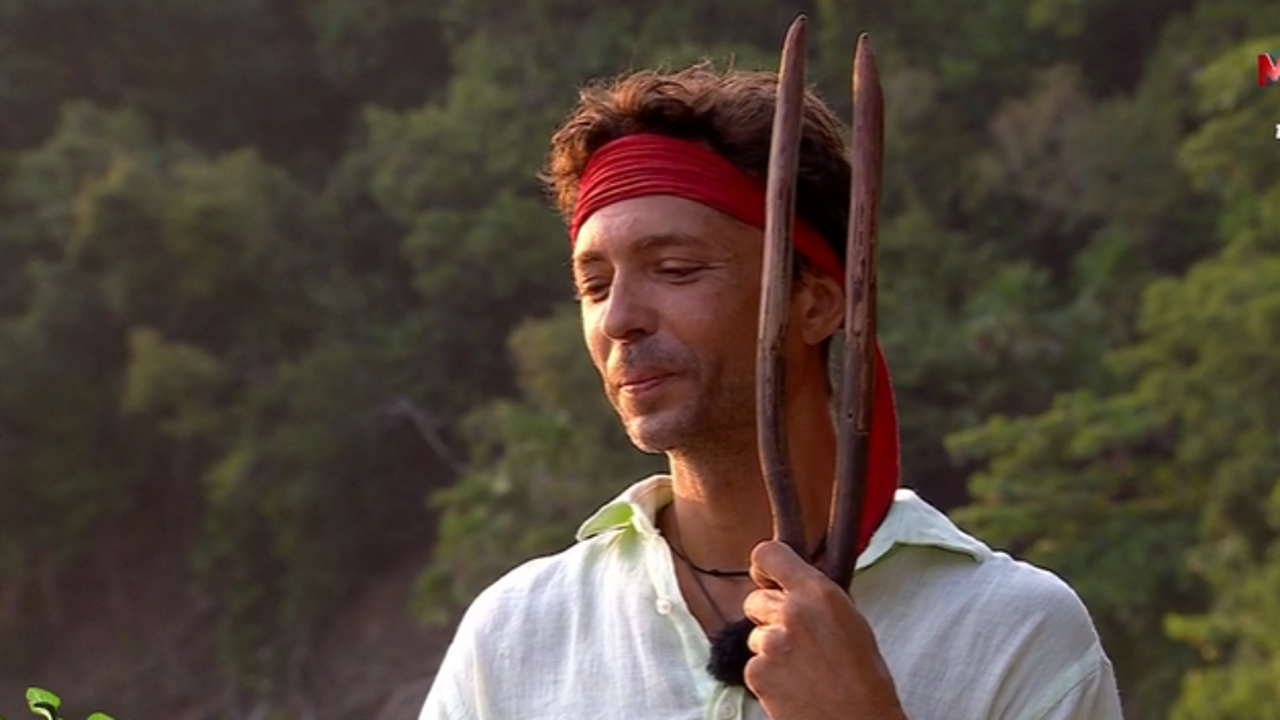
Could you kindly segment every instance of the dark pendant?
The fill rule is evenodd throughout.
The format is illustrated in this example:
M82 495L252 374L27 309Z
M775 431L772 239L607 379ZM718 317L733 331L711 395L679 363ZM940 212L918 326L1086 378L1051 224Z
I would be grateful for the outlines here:
M750 619L744 618L727 625L712 637L710 657L707 669L716 680L731 686L745 686L744 672L745 666L753 654L748 647L748 638L755 626Z

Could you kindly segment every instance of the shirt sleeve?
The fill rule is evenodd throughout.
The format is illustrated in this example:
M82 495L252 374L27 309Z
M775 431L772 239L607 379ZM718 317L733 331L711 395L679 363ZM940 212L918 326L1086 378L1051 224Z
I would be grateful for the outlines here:
M471 664L465 659L470 653L470 648L465 647L465 638L459 635L451 644L431 686L419 715L419 720L479 720L479 715L468 708L470 704L466 701L467 689L474 684L468 677L467 667Z
M527 624L523 619L541 607L547 593L537 597L530 592L531 585L536 586L543 563L534 560L518 568L489 586L476 597L463 615L430 688L419 716L419 720L503 720L520 716L527 679L512 676L510 668L524 668L522 649L541 646L528 640Z
M419 720L478 720L495 716L484 707L483 695L483 682L480 658L486 654L485 640L494 634L482 631L493 604L493 592L490 588L478 596L464 614L437 671L420 713Z
M1107 657L1099 650L1094 660L1089 664L1093 666L1044 712L1029 716L1028 720L1122 720L1122 708L1112 666Z

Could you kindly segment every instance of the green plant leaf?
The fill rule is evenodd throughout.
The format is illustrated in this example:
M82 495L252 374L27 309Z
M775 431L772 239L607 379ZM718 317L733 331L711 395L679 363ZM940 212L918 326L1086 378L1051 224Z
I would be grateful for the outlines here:
M50 720L62 720L57 712L61 704L61 698L54 693L37 687L29 687L26 696L28 704L32 713Z

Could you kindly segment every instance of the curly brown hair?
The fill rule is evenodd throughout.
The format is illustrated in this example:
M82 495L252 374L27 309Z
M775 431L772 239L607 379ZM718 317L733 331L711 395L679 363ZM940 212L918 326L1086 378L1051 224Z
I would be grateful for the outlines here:
M698 142L719 153L746 174L762 180L766 178L777 83L776 72L732 70L719 71L704 63L674 72L641 71L587 86L581 91L578 105L552 138L550 154L541 178L566 222L572 215L583 170L594 152L612 140L635 133L656 133ZM795 212L821 234L844 263L849 204L850 168L839 121L811 89L805 95Z

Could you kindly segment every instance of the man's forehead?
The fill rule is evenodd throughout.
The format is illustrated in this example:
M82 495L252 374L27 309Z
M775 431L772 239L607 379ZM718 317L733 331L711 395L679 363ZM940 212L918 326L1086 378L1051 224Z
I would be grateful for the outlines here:
M574 246L574 262L579 263L617 252L640 252L681 246L735 252L745 244L750 248L750 235L759 231L705 205L681 198L669 196L648 196L621 201L600 209L583 223Z

